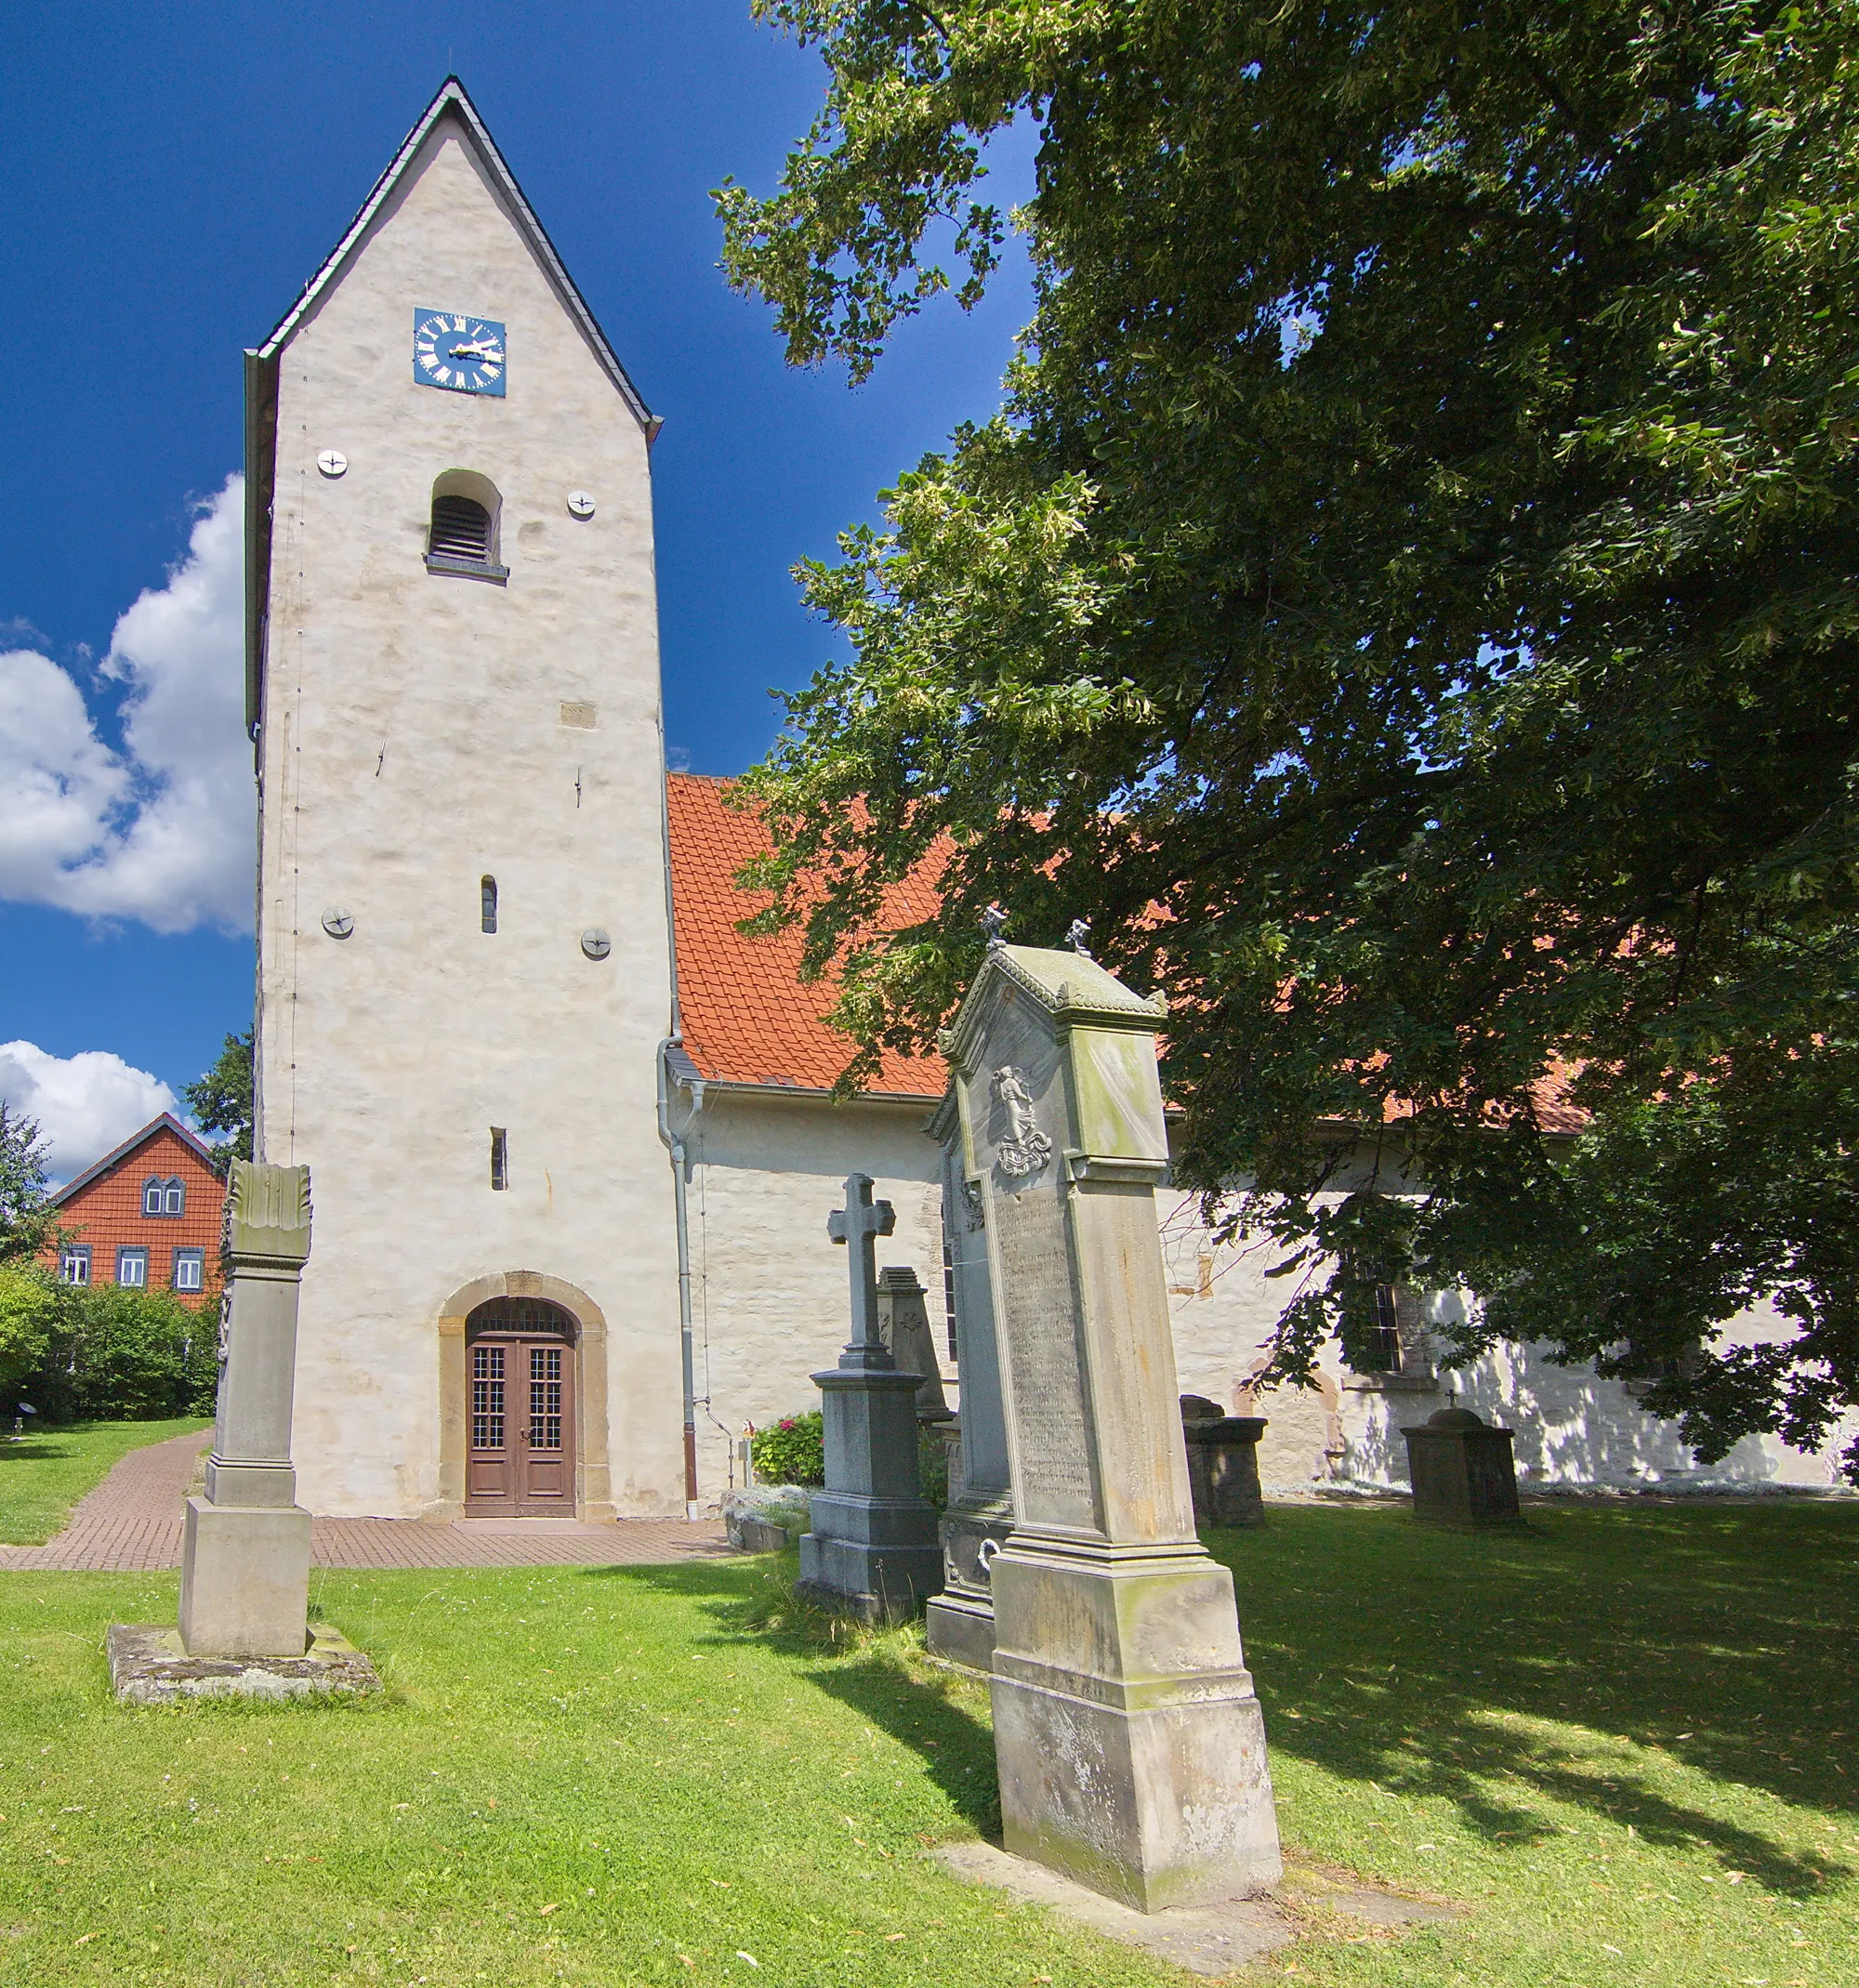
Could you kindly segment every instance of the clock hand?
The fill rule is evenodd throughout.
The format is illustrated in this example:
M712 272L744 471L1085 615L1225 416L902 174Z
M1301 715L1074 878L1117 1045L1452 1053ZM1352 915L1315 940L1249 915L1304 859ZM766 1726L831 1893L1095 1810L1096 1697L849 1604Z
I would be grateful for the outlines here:
M494 362L501 362L502 356L501 349L494 345L475 342L454 347L448 355L454 359L477 359Z

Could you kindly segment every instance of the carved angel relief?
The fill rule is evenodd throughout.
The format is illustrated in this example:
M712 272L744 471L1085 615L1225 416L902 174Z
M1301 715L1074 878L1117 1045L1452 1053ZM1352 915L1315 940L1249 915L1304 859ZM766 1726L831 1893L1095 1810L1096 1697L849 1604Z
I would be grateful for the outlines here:
M1049 1160L1052 1151L1051 1139L1039 1130L1035 1120L1033 1100L1021 1073L1011 1066L1003 1066L993 1073L991 1094L1005 1114L1009 1130L997 1147L997 1161L1001 1170L1010 1178L1023 1178L1040 1170Z

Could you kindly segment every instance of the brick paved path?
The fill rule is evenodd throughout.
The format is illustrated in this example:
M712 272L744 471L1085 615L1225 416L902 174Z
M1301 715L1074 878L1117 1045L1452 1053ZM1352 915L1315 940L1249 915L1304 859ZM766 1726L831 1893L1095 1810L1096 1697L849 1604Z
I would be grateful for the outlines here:
M547 1520L429 1523L408 1520L317 1518L312 1524L312 1550L316 1565L347 1569L660 1563L730 1555L721 1523L642 1520L598 1523ZM74 1507L65 1530L43 1547L0 1547L0 1570L147 1571L178 1568L181 1557L183 1503L210 1431L168 1440L130 1453Z

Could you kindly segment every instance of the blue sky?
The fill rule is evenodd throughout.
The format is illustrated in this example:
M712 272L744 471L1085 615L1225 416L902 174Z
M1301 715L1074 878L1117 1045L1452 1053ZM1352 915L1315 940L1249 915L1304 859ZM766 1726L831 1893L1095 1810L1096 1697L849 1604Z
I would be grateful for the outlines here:
M1030 300L1017 262L971 316L945 302L905 328L870 384L850 392L841 372L790 373L766 307L724 288L709 190L729 175L765 191L818 105L822 75L814 57L749 19L747 0L445 7L85 6L64 0L0 15L0 321L6 327L0 497L0 1093L45 1117L68 1165L86 1143L134 1128L250 1018L252 968L232 744L233 507L212 507L242 454L241 349L260 341L327 252L448 69L458 72L664 429L653 455L667 738L675 759L703 772L732 773L759 756L775 726L769 688L802 682L833 642L801 610L787 568L873 512L874 494L963 419L987 415ZM190 824L206 814L231 836L210 880ZM1016 146L993 188L1003 204L1026 192L1027 154Z

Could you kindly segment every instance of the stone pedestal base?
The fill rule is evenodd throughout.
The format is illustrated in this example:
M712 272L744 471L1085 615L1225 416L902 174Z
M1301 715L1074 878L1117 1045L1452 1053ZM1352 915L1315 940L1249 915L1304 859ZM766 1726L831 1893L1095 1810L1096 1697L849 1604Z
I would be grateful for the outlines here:
M1490 1427L1470 1410L1448 1408L1432 1415L1424 1426L1404 1428L1417 1521L1461 1528L1521 1525L1522 1516L1515 1478L1512 1431Z
M996 1631L992 1696L1006 1848L1144 1913L1254 1895L1276 1882L1282 1871L1260 1711L1242 1658L1230 1574L1200 1550L1183 1546L1107 1548L1020 1533L991 1565Z
M323 1625L309 1626L305 1648L294 1657L215 1658L189 1655L176 1628L111 1625L107 1639L112 1688L119 1701L128 1704L168 1704L183 1698L240 1696L271 1700L324 1693L355 1694L379 1690L379 1679L367 1657L335 1631Z
M843 1366L812 1376L823 1393L827 1489L811 1497L810 1531L800 1538L798 1592L814 1603L869 1620L901 1621L913 1617L943 1585L936 1510L920 1494L916 1391L920 1376L888 1367Z
M968 1505L958 1503L944 1515L940 1527L943 1561L943 1592L930 1603L926 1614L926 1644L931 1655L983 1672L990 1671L995 1639L994 1612L989 1564L1012 1534L1012 1515L1002 1500L989 1500Z
M196 1495L187 1500L178 1633L190 1657L303 1657L306 1647L311 1517L299 1507L218 1507Z
M925 1645L930 1655L986 1675L991 1670L995 1640L994 1611L989 1599L956 1593L946 1589L926 1605Z
M1183 1428L1196 1527L1260 1525L1265 1518L1256 1449L1268 1422L1263 1417L1222 1416L1216 1419L1184 1420Z
M816 1604L868 1620L895 1622L911 1619L942 1586L942 1555L933 1541L936 1514L925 1499L888 1499L828 1492L815 1494L811 1502L811 1528L799 1541L799 1577L796 1591Z

